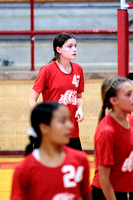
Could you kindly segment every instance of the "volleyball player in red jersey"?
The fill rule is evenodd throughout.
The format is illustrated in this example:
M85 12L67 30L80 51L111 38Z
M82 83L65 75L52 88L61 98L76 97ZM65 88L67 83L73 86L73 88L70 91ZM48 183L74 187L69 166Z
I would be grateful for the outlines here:
M30 143L26 149L26 156L22 162L18 163L14 172L12 185L11 196L11 200L77 200L89 200L90 198L89 168L89 164L87 156L84 152L65 146L69 141L70 132L72 128L72 124L70 120L70 116L68 108L65 106L56 102L43 102L45 103L38 104L33 110L31 114L31 123L34 130L34 137L30 135Z
M70 61L75 59L76 57L77 51L76 46L76 42L75 38L71 35L66 33L60 33L54 38L53 43L53 48L55 56L50 63L44 66L40 69L36 80L33 86L31 94L29 100L29 104L32 109L36 104L40 94L41 93L43 98L43 102L48 101L56 101L65 105L67 105L70 111L71 115L71 120L73 124L73 127L70 136L70 143L67 145L73 148L81 150L82 149L80 140L79 135L79 131L78 122L83 120L84 116L83 115L82 106L83 102L82 97L82 92L84 92L84 77L82 67L76 63Z
M95 147L95 154L96 168L94 177L92 185L93 185L93 199L96 200L133 200L133 171L127 171L127 169L123 169L124 164L133 151L133 116L130 114L133 110L133 86L131 82L127 79L122 77L112 77L105 80L102 85L102 100L103 104L102 106L102 110L99 117L99 123L95 135L94 139ZM105 117L105 111L107 107L110 111Z

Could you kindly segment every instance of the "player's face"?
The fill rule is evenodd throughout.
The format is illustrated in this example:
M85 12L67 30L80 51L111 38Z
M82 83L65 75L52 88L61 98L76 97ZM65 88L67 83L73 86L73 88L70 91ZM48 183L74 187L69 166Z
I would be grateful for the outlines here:
M49 129L49 135L48 133L49 140L50 142L56 145L56 144L59 145L68 144L69 142L70 133L73 126L70 120L70 115L69 111L67 107L63 105L62 105L55 111L54 112L53 117L50 124Z
M125 82L120 85L120 89L119 89L117 94L116 101L117 105L121 111L128 112L133 112L133 84L127 81L128 82Z
M74 38L70 38L72 39L69 39L64 43L62 47L58 47L58 51L60 54L60 60L62 58L70 60L74 60L76 57L77 50L76 47L76 40Z

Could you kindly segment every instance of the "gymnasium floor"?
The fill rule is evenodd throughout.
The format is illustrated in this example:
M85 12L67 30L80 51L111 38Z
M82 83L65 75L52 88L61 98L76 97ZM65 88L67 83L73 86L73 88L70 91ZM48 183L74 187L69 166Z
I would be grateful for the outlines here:
M13 171L14 168L16 163L22 159L23 158L0 158L0 200L9 200L11 185L11 183Z
M23 159L21 158L0 158L0 200L9 200L10 198L11 184L12 180L12 176L14 168L17 162L21 161ZM93 156L89 156L88 158L90 163L91 172L90 177L91 182L93 177L94 171L94 158Z

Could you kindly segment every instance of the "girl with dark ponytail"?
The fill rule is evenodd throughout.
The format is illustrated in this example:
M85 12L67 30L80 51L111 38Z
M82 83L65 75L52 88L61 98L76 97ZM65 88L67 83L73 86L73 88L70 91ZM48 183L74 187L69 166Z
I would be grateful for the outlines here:
M99 115L99 119L98 121L99 123L104 116L105 116L106 112L106 108L109 109L111 109L111 104L109 102L109 95L113 95L110 93L110 88L112 91L111 85L112 81L116 79L116 77L110 77L106 79L105 80L102 85L101 90L102 103L102 107L101 111Z
M69 143L69 138L72 127L72 124L70 120L70 116L68 108L64 105L60 104L56 102L46 102L37 105L33 110L31 114L31 124L34 130L29 133L31 141L26 150L26 155L25 159L16 166L13 177L11 196L11 200L47 200L70 199L77 200L81 198L84 200L90 200L89 175L89 165L87 156L84 152L69 148L70 147L64 146Z
M81 143L79 135L79 129L78 122L82 122L84 118L82 106L83 105L82 92L84 92L84 76L82 68L79 64L72 62L76 58L77 50L77 46L76 48L77 43L75 38L73 35L66 33L61 33L56 35L53 41L53 45L54 57L51 61L40 69L35 82L33 86L29 100L29 106L33 109L36 104L41 93L44 101L42 102L49 101L56 101L65 105L69 108L71 115L71 120L73 124L73 127L71 131L70 137L70 141L68 145L69 146L76 149L82 150Z
M101 112L99 116L99 123L96 130L94 139L95 149L95 154L96 168L94 177L92 185L93 185L93 200L133 200L133 171L129 173L129 172L125 167L125 162L127 165L127 158L132 158L133 144L133 116L130 114L133 110L133 86L131 82L127 79L123 77L108 77L103 83L101 88L102 104L102 108ZM106 116L106 109L108 109L108 113ZM124 165L124 170L122 169ZM130 169L133 167L131 165Z
M30 141L30 145L29 143L26 148L26 152L25 154L27 155L33 151L33 149L39 148L40 146L41 138L41 134L39 124L43 123L49 125L51 120L53 111L57 109L59 106L60 105L56 102L46 103L45 101L45 104L40 104L36 107L35 107L31 113L31 125L33 128L28 131Z

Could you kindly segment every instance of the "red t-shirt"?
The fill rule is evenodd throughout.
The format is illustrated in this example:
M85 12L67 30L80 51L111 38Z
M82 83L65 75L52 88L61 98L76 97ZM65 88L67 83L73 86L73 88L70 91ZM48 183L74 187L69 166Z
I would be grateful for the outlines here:
M37 161L33 154L29 154L24 160L17 165L14 173L12 187L11 196L11 200L59 200L61 199L79 200L79 197L86 194L89 194L90 190L89 177L89 162L87 156L84 152L69 148L70 147L64 147L65 154L65 158L63 164L57 167L48 167Z
M76 119L75 118L75 113L77 110L77 93L82 93L84 90L84 78L83 71L81 66L75 63L70 63L72 64L72 68L71 73L67 74L61 71L55 61L52 62L44 66L40 69L33 87L33 90L38 91L36 92L42 93L43 101L56 101L65 105L67 105L70 111L71 116L71 120L74 126L73 127L70 137L73 138L79 137L79 132L78 123Z
M98 179L99 175L98 166L101 165L106 165L111 166L111 172L110 177L111 183L114 189L114 191L127 192L133 192L133 171L131 172L122 172L122 166L125 160L130 154L133 149L133 116L129 115L128 116L130 123L130 129L127 129L121 126L121 125L109 114L104 117L100 122L97 128L94 139L95 147L95 156L96 166L95 175L93 181L93 185L99 188L100 188L99 181Z

